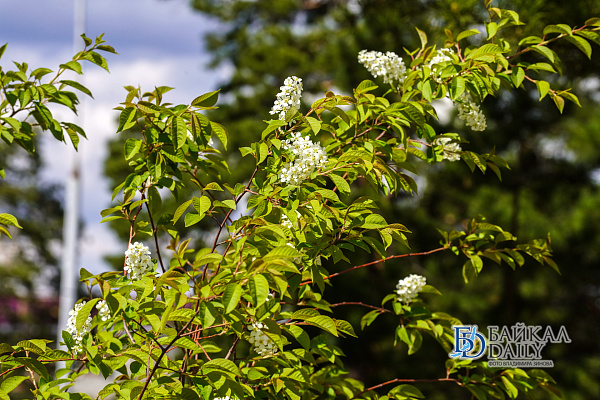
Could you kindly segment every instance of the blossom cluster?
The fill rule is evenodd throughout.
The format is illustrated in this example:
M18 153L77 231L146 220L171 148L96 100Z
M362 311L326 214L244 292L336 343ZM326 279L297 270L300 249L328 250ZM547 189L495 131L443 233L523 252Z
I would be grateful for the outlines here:
M460 154L459 154L462 150L458 143L450 143L453 139L446 137L442 137L434 139L433 145L443 146L443 158L452 162L460 160Z
M434 55L427 63L428 66L432 67L438 64L440 64L447 61L452 61L451 55L454 54L452 50L447 48L440 48L442 49L438 49Z
M287 216L286 214L282 213L281 216L281 225L291 230L294 226L294 225L291 221ZM298 211L295 211L297 220L298 222L302 216Z
M110 318L110 310L105 300L101 300L96 304L96 308L98 311L98 315L103 322L109 320Z
M292 138L284 140L282 144L283 149L287 150L291 157L291 161L284 164L280 176L281 182L295 185L299 185L311 175L315 170L319 170L323 168L327 162L327 155L325 151L319 143L315 143L310 140L308 136L304 137L298 132L292 133Z
M76 328L78 313L86 303L84 300L83 302L76 304L69 312L70 317L68 318L66 331L70 333L74 341L74 345L73 350L76 354L83 352L83 339L85 335L91 331L92 325L92 317L88 316L85 322L80 331Z
M399 281L396 287L396 290L398 301L408 303L417 296L418 292L420 292L425 287L426 283L426 278L420 275L412 274L407 277Z
M285 120L286 113L293 107L299 109L303 88L302 79L295 76L290 76L284 80L284 86L280 86L280 91L277 95L277 98L269 114L278 114L278 119Z
M448 61L452 61L451 55L454 53L451 49L442 48L442 49L437 50L433 57L425 64L432 69L432 74L431 72L432 77L436 82L440 83L439 79L441 74L441 69L438 69L438 65L444 62Z
M124 270L129 274L132 280L138 280L146 273L154 269L154 265L151 259L151 254L148 247L139 242L130 245L128 249L125 253L126 258L125 261L125 266Z
M486 128L486 117L480 109L479 105L476 104L469 99L466 94L463 93L458 104L458 110L460 119L465 121L467 126L471 127L472 130L477 131L484 131Z
M371 51L363 50L359 52L358 59L359 63L363 64L374 77L382 76L385 83L394 83L395 81L402 82L406 75L406 68L404 62L398 55L393 52L388 52L384 53L377 51Z
M251 327L249 327L250 333L246 339L254 346L254 350L261 356L268 356L273 355L277 353L278 349L274 341L265 334L262 330L266 326L259 322L253 322Z

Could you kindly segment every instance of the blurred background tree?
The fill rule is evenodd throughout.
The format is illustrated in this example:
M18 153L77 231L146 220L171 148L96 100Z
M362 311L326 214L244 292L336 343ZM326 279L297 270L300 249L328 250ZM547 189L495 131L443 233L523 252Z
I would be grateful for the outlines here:
M61 186L41 183L42 162L39 153L29 154L18 146L8 146L2 141L0 145L0 165L5 166L6 178L0 181L0 211L19 215L19 224L24 228L11 230L13 241L5 236L0 237L0 308L0 342L16 343L26 337L54 339L56 335L55 328L58 317L59 251L62 241L62 225L63 211L61 203Z
M508 160L512 170L503 171L503 183L492 174L465 174L466 164L441 164L434 173L418 177L421 192L415 197L388 198L379 193L388 221L401 222L411 229L412 252L437 248L440 238L436 231L442 221L446 229L455 229L479 212L524 240L551 235L555 256L563 275L527 263L515 273L488 267L475 282L465 286L461 276L461 262L449 254L392 262L348 275L333 296L333 302L348 300L348 293L360 293L365 303L376 304L393 289L396 281L415 271L422 274L445 294L437 303L439 309L460 317L464 322L482 325L565 325L573 342L569 344L548 346L543 358L555 360L555 368L549 372L560 382L568 399L600 398L600 325L595 322L600 312L598 211L600 202L599 182L600 140L596 137L600 123L598 87L599 56L594 55L591 62L573 46L561 45L551 47L564 59L563 76L554 83L558 87L574 87L584 107L567 105L562 118L549 98L538 103L536 86L485 100L483 107L489 123L485 133L468 133L470 143L483 151L496 145L496 152ZM359 50L393 51L404 56L403 48L412 49L420 46L414 26L428 33L430 42L443 46L445 27L456 33L474 27L485 33L483 22L488 19L482 1L424 0L255 0L192 0L193 8L219 21L223 28L205 38L216 68L231 68L231 78L221 84L223 97L212 117L227 125L231 138L229 158L237 161L231 175L231 182L239 182L252 159L242 160L236 150L262 131L279 87L287 76L295 75L304 79L304 108L328 90L344 94L370 74L356 61ZM448 356L426 339L418 359L432 358L432 362L415 364L402 346L393 347L393 339L380 324L395 324L382 317L364 331L352 345L342 348L350 358L361 362L347 365L351 375L364 379L369 386L389 379L443 376L444 371L430 369ZM580 27L587 18L600 15L600 3L594 0L581 0L576 5L556 0L509 0L495 2L497 7L516 10L528 24L526 29L516 27L512 31L516 40L532 34L539 34L546 25L558 22ZM437 126L439 133L464 128L452 113ZM423 387L424 392L434 398L449 398L447 387ZM348 318L358 329L364 309L348 306ZM373 257L364 253L357 256L356 263Z

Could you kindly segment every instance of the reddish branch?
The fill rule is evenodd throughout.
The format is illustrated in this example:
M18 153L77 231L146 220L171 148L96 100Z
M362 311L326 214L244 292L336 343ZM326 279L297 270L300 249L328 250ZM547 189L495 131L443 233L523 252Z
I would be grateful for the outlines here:
M384 386L395 383L417 383L422 382L426 383L439 382L452 382L456 383L461 384L459 380L451 378L426 379L403 379L397 378L371 387L370 387L357 394L354 398L359 396L366 392L377 389Z
M352 267L348 269L323 277L323 280L328 280L332 278L351 271L373 265L390 260L391 259L402 258L414 256L424 256L448 249L448 246L444 246L439 248L424 252L415 253L411 253L396 255L389 256L382 259ZM301 286L312 283L314 282L311 280L309 281L303 282L299 285Z
M328 306L333 307L345 305L358 305L377 310L383 312L390 312L390 310L388 310L382 307L379 307L360 302L343 302L339 303L331 304Z

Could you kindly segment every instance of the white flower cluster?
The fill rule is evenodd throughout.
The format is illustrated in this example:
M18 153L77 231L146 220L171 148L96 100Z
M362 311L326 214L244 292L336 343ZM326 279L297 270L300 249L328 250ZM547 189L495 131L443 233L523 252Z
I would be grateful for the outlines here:
M441 70L442 69L438 70L438 65L444 62L453 60L450 56L454 53L451 49L442 48L442 49L437 50L433 57L425 64L430 67L432 71L431 75L434 81L441 83L439 80L441 74Z
M484 131L486 128L486 118L479 106L470 100L464 92L458 104L458 110L460 119L465 121L467 126L471 127L472 130L477 131Z
M109 320L111 316L110 314L110 310L105 300L101 300L96 304L96 308L98 311L98 315L103 322Z
M82 342L85 335L91 331L92 325L92 317L89 315L86 321L82 327L81 331L78 331L76 326L77 322L77 318L78 314L81 309L86 303L84 300L83 302L76 304L73 309L68 312L70 316L67 322L67 327L66 331L70 333L75 343L74 344L73 351L77 354L83 352Z
M231 396L233 397L227 396L223 396L225 397L218 397L213 400L240 400L235 396Z
M462 149L458 143L450 143L453 139L446 137L442 137L434 139L433 145L443 146L443 158L452 162L460 160L460 153Z
M155 267L151 259L151 254L148 247L143 245L142 243L137 242L129 246L128 250L125 253L126 258L125 263L126 264L124 269L130 276L131 280L138 280L146 273L150 271Z
M404 80L406 73L406 68L404 62L398 55L393 52L388 52L384 53L376 51L371 51L363 50L359 52L358 59L359 63L363 64L375 78L382 76L385 83L392 83L396 81L401 82Z
M278 119L285 120L285 116L288 110L293 107L300 108L300 104L303 88L302 79L295 76L292 76L285 79L284 86L280 86L280 92L277 94L277 98L269 114L278 114Z
M313 143L308 136L304 137L298 132L294 132L291 139L287 139L282 142L282 147L290 153L292 161L285 163L282 169L280 176L282 183L287 183L295 185L299 185L311 175L315 170L319 170L323 168L327 162L327 155L325 151L319 143Z
M281 225L291 230L294 226L290 219L288 218L286 214L282 213L281 216ZM298 211L295 211L296 213L297 220L299 221L302 216Z
M426 278L420 275L412 274L407 277L399 281L396 287L397 289L398 300L401 302L407 303L416 297L418 293L423 289L426 284Z
M254 349L259 355L264 356L268 356L276 354L279 351L274 341L265 334L262 330L265 326L259 322L254 322L250 328L249 326L250 333L247 339L254 347Z
M446 61L452 61L451 55L455 53L450 49L446 48L442 48L437 50L433 57L427 62L427 65L433 68L434 66L442 63Z

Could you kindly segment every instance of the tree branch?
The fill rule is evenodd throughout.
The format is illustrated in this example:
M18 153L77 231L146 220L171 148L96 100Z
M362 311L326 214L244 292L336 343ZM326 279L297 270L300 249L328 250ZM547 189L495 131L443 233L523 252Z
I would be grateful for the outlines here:
M447 250L450 247L446 245L442 247L425 252L413 253L402 254L398 255L394 255L378 260L356 266L350 268L330 275L322 278L324 280L328 280L332 278L351 271L354 270L373 265L392 259L409 257L414 256L424 256L432 254L441 251ZM314 283L311 279L310 281L303 282L298 286L302 286L307 284Z

